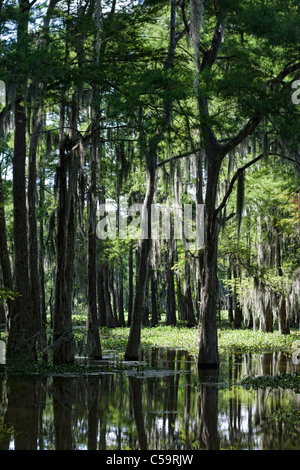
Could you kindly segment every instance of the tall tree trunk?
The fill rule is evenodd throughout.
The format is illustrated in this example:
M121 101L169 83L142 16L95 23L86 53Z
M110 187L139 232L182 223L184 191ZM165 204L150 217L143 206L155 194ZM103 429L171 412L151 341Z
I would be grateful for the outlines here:
M37 351L41 346L42 338L41 334L42 332L40 294L40 281L38 263L39 256L38 251L37 225L36 214L36 181L37 177L36 162L36 158L39 132L42 122L42 113L35 109L33 113L32 126L32 133L30 142L29 153L28 178L28 208L29 230L29 268L30 286L31 312L33 324L33 333L37 336L35 342Z
M25 175L26 157L26 117L25 110L22 104L22 98L18 97L15 103L14 155L13 162L13 192L14 214L14 252L15 258L14 281L14 289L19 295L14 302L13 316L11 318L7 344L7 358L9 359L16 354L25 360L31 358L32 360L34 354L32 344L32 326L31 307L29 291L28 244L28 240L26 194L26 179Z
M258 294L260 298L260 331L267 332L273 332L273 322L270 297L268 293L265 288L265 282L263 278L262 269L264 266L265 261L264 258L264 253L262 235L262 225L261 216L258 216L257 220L258 226L257 224L258 240L259 245L258 250L258 265L261 270L261 276L259 293Z
M45 291L45 278L44 263L45 255L44 232L44 187L45 173L44 168L40 167L40 177L39 200L39 209L40 213L39 228L39 242L40 246L39 251L39 265L40 287L41 316L42 330L42 338L43 344L47 344L46 332L47 326L46 300ZM44 350L44 358L46 361L47 357L46 350ZM40 163L41 166L41 160Z
M23 97L28 83L18 83L17 95L15 101L14 130L13 184L14 244L14 254L15 258L14 273L14 289L19 295L14 302L13 314L10 319L10 329L8 333L7 344L7 360L15 359L17 355L19 360L27 361L35 359L35 355L32 343L32 328L31 307L29 291L28 244L28 239L26 195L26 114L23 101ZM29 15L30 5L28 0L19 0L19 8L20 14L18 19L17 34L17 50L20 54L22 48L26 47L27 41Z
M99 319L99 326L106 326L106 316L105 303L104 284L103 269L101 265L99 265L97 271L97 283L98 299Z
M227 274L228 290L228 322L230 326L233 322L233 295L231 282L232 278L232 272L231 259L229 255L228 258Z
M88 267L88 303L87 326L87 352L88 356L98 359L102 359L102 355L99 331L99 325L97 311L97 262L96 258L97 248L96 225L97 176L97 151L98 147L96 137L90 150L90 184L88 198ZM93 93L95 95L95 91L93 88ZM92 97L96 100L96 96Z
M146 282L144 300L144 304L142 318L142 325L144 326L148 326L149 322L149 267L148 269Z
M106 326L111 327L113 328L117 326L116 320L113 314L111 303L111 298L109 288L109 269L107 265L103 265L103 284L104 290L105 308Z
M234 268L234 275L235 281L234 279L235 285L234 292L235 308L234 327L236 328L240 328L242 324L242 309L239 303L239 301L237 293L236 285L238 281L238 275L239 277L238 270L235 266Z
M128 274L129 280L128 305L128 313L127 326L130 327L132 320L133 299L134 295L133 288L133 252L132 241L130 241L129 252L129 272Z
M125 353L125 360L137 360L139 356L140 339L142 315L144 304L145 284L146 286L148 258L150 241L148 237L142 239L140 247L139 265L138 265L136 285L136 291L134 300L132 320L130 330L128 341ZM154 191L155 181L155 174L156 158L153 158L154 162L148 166L147 173L147 192L144 203L144 207L146 211L146 217L150 214ZM148 222L152 219L148 218Z
M123 274L122 269L119 274L119 281L118 300L119 311L118 320L118 325L124 327L125 327L124 305L124 291L123 278Z
M53 325L53 360L54 364L65 364L74 362L75 344L72 329L72 324L71 317L72 311L71 307L72 295L70 283L72 275L73 268L72 264L73 260L72 250L74 249L72 237L72 231L74 212L73 199L74 195L69 192L67 186L67 174L68 166L75 162L68 162L71 158L71 154L66 154L64 149L60 148L60 155L59 180L59 195L58 212L57 235L57 266L55 292L55 303ZM71 173L68 177L71 178Z
M186 298L184 293L185 281L184 279L184 287L182 287L181 278L181 274L177 269L176 276L176 283L177 295L178 315L178 320L181 321L186 321L187 319Z
M140 245L140 251L139 264L137 267L137 279L136 290L133 309L133 315L125 356L125 360L137 360L139 355L142 311L144 303L145 288L147 275L148 256L150 251L150 241L147 233L147 237L143 238ZM164 109L161 122L158 127L154 136L150 139L146 162L146 170L147 184L146 193L143 204L148 223L147 226L150 227L151 221L151 206L154 197L158 147L164 132L169 124L171 117L171 109L172 103L168 100L164 105ZM175 48L176 44L175 28L176 20L175 6L176 4L175 0L171 0L170 21L170 36L168 52L164 66L165 70L169 70L173 68Z
M171 325L176 326L176 305L175 296L174 273L173 267L174 263L174 257L173 240L168 240L167 261L166 271L167 293L166 317L166 325Z
M283 286L281 286L280 302L279 305L278 320L279 332L282 334L290 334L290 329L288 320L287 316L286 305L286 300ZM280 235L276 217L274 217L273 223L275 235L275 255L276 271L278 276L282 278L283 276L281 257Z
M151 326L153 327L157 325L158 323L158 311L157 292L157 273L153 271L152 273L151 282L151 305L152 309L151 314Z
M3 284L9 291L13 292L13 279L7 241L6 219L5 216L5 202L4 198L1 165L0 161L0 260L2 272ZM11 318L13 314L13 308L14 304L12 300L7 299L6 304L6 324L7 334L8 334L10 327Z
M90 200L95 196L90 193L89 208L88 246L88 303L87 326L87 354L91 357L99 359L102 357L99 331L98 324L99 326L97 311L97 275L96 252L96 212L95 201Z
M217 185L221 163L218 153L218 147L211 136L206 147L207 173L207 182L205 202L204 245L203 255L200 259L201 263L201 285L199 322L200 336L198 360L198 364L199 368L213 368L219 366L219 361L216 318L217 314L217 306L216 302L217 296L217 263L218 241L218 227L215 212L216 195Z
M195 317L193 304L192 297L191 283L190 266L189 262L186 255L185 262L185 271L184 290L187 307L187 324L190 328L196 325L196 319Z
M272 312L270 294L269 296L267 292L264 298L261 299L261 304L262 306L260 320L260 331L265 332L273 332L273 317ZM264 293L264 288L262 288L262 289Z

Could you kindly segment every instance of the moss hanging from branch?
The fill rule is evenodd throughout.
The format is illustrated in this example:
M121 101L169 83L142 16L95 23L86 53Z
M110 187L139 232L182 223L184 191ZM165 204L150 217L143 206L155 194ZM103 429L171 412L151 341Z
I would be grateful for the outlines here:
M241 173L238 178L237 191L237 202L236 206L237 212L237 216L236 214L238 225L238 237L239 239L241 225L242 215L244 203L244 199L245 181L244 172L241 172Z
M190 32L192 45L194 49L196 68L196 72L194 80L194 89L197 97L198 82L199 64L199 51L201 32L203 22L204 14L204 0L190 0L190 23L191 21Z

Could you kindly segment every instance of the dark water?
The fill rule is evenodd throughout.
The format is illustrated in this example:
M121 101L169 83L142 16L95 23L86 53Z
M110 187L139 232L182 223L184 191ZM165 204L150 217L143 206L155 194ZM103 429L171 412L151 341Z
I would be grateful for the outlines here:
M160 450L223 449L300 449L300 395L290 390L269 390L248 391L235 383L246 375L278 374L276 373L299 371L299 366L294 365L290 359L278 354L236 356L223 359L219 372L208 372L199 378L194 359L185 352L177 350L154 349L144 354L143 360L157 370L111 372L81 376L58 376L43 378L31 376L23 377L8 377L0 381L1 390L0 415L0 450L15 449L52 450L118 450L137 449Z

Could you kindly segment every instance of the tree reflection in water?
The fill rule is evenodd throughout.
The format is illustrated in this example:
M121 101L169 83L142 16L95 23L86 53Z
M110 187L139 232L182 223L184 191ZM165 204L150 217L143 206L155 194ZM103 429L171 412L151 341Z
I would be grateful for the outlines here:
M0 450L71 449L107 450L139 449L162 450L219 449L300 449L300 425L297 419L286 421L278 419L278 412L290 410L296 413L300 408L300 396L291 390L271 389L248 391L238 385L237 381L247 375L273 375L279 372L293 372L296 368L289 359L280 354L267 354L260 356L247 355L227 358L222 362L220 369L198 373L195 360L184 351L160 349L152 349L144 353L143 359L150 367L141 372L128 371L82 376L55 376L50 378L9 376L1 380L1 415Z

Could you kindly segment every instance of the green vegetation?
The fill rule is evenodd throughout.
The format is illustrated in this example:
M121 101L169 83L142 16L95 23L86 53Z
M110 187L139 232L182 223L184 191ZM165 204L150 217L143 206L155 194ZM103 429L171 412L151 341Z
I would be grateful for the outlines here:
M278 352L293 353L293 342L300 340L300 331L291 332L290 336L284 336L276 332L270 333L254 332L250 330L244 329L235 330L228 327L218 328L218 342L220 354L258 353L273 352ZM141 331L141 348L160 347L176 348L186 350L192 355L197 355L198 349L198 329L181 326L167 326L163 325L155 328L147 327L143 327ZM102 342L104 351L109 350L117 351L121 356L124 351L124 346L126 345L129 329L124 327L111 330L106 330L101 335Z
M271 389L275 388L288 389L293 389L296 394L300 392L300 373L294 373L292 374L278 374L274 376L249 377L242 379L240 383L246 388L249 389L270 388ZM295 415L299 421L300 416L299 417L299 412Z
M99 360L107 349L115 349L126 360L138 359L139 349L153 345L184 348L197 357L200 367L219 363L219 354L230 352L290 350L296 337L293 332L300 324L299 242L300 238L299 147L300 143L299 108L291 98L299 71L300 13L293 2L230 1L175 0L99 1L43 0L39 2L4 0L0 2L0 79L7 91L0 104L0 290L1 324L6 321L7 357L11 361L51 361L53 365L73 365L76 355ZM151 205L170 207L170 233L141 238L133 228L141 225L138 207L147 208L146 220L152 231ZM192 207L191 228L195 228L196 205L204 206L204 244L200 247L189 246L192 237L174 209L183 211L185 203ZM108 211L116 222L109 238L106 226Z

